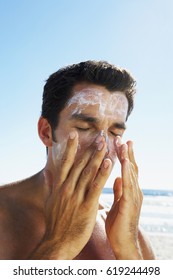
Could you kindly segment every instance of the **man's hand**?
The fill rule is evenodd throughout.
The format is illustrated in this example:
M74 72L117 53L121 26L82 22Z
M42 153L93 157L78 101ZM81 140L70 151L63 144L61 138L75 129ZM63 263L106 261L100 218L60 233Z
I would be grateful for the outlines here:
M133 151L132 142L130 141L125 144L121 144L121 138L117 136L115 144L117 154L121 165L122 177L115 180L114 187L114 202L110 211L108 214L106 222L106 230L109 241L117 259L141 259L142 257L139 247L138 242L138 225L143 196L138 183L138 168L136 164Z
M75 160L75 157L78 145L78 134L73 132L69 137L64 155L59 160L57 167L57 176L56 180L52 181L52 177L50 171L45 170L45 178L50 190L50 194L47 201L46 208L46 232L44 238L31 257L31 259L72 259L76 257L87 243L92 233L95 223L98 207L100 194L110 174L112 165L110 159L104 159L107 150L104 137L99 136L94 144L85 151L83 155L79 160Z

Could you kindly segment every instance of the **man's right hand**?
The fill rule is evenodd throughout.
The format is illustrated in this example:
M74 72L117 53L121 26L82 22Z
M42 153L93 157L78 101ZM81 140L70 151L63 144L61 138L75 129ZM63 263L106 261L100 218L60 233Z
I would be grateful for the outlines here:
M85 151L79 160L75 160L76 153L78 145L78 136L76 132L72 132L69 137L64 155L59 159L58 166L58 175L56 179L51 182L51 172L45 169L44 173L46 182L50 189L50 194L47 200L46 207L46 232L42 241L32 254L31 259L72 259L76 257L84 247L88 241L92 233L95 223L99 202L99 197L104 186L110 174L112 167L112 162L107 158L104 159L107 149L104 137L98 136L94 144ZM96 149L93 151L93 146Z

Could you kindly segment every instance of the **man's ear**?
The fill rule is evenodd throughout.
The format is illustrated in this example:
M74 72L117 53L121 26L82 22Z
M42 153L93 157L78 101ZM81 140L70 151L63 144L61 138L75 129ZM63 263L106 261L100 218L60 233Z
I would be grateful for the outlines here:
M52 135L52 129L47 119L46 119L42 117L40 117L38 123L38 133L40 138L46 147L51 147L52 145L52 140L53 142Z

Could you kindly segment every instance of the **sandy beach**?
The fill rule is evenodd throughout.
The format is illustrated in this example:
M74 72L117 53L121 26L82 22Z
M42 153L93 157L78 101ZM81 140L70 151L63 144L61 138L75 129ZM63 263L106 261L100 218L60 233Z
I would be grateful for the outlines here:
M149 238L155 253L156 259L161 260L173 260L173 235L168 236L166 235L148 235Z

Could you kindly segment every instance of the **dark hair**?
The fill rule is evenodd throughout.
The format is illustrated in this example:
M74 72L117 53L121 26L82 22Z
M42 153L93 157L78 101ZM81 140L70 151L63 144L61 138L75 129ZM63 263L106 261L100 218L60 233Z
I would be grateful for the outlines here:
M43 98L42 111L41 115L48 120L53 130L55 129L58 123L59 118L59 114L63 109L71 96L73 88L75 85L81 82L86 82L98 85L103 86L111 92L116 91L122 91L126 96L128 101L129 107L128 105L127 119L133 109L135 89L135 81L129 72L123 69L117 67L105 61L87 61L76 64L70 65L59 70L51 75L48 79L44 87Z

